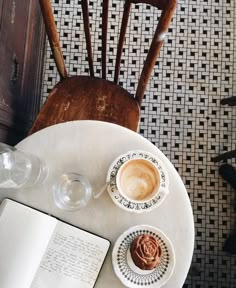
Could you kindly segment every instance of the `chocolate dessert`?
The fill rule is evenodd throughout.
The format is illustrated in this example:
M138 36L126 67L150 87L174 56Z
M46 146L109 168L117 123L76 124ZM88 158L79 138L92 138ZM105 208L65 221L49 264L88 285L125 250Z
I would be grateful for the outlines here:
M135 265L141 269L144 270L151 270L155 268L160 264L161 260L162 251L160 246L157 240L152 236L146 234L142 234L135 238L131 244L130 250L132 259Z

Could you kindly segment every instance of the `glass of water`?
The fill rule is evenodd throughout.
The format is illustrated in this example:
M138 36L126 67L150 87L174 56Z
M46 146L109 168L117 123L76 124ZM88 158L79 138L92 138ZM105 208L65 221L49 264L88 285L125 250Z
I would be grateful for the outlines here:
M0 188L13 188L28 187L32 186L37 183L43 183L47 177L48 170L42 160L37 157L37 156L26 153L4 143L0 143Z
M58 207L62 209L72 211L80 209L86 206L91 198L92 192L92 188L90 183L88 179L84 176L80 174L76 173L64 173L56 181L53 186L53 193L55 202Z

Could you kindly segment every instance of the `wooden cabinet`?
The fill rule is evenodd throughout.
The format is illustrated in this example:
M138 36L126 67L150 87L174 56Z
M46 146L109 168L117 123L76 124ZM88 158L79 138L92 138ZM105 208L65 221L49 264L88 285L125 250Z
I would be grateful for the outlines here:
M44 26L42 20L39 4L37 0L0 0L0 141L15 144L25 137L35 118L38 112L40 104L40 100L43 64L43 58L45 43L45 39Z

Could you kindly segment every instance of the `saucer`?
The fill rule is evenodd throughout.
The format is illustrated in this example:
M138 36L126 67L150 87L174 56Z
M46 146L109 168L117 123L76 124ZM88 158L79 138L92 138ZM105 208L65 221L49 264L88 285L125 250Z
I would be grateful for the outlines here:
M172 244L165 234L160 230L155 227L147 225L141 225L137 226L134 226L127 230L119 237L115 243L112 253L112 260L113 268L117 277L118 277L124 286L131 288L138 288L143 287L154 288L158 288L165 284L169 279L173 272L175 264L175 256ZM142 270L135 265L131 257L130 250L130 246L132 242L135 238L142 234L147 234L155 237L158 241L161 247L162 251L161 262L155 269L151 270Z
M110 196L113 202L121 208L127 211L132 212L139 213L146 212L150 211L160 205L166 197L168 190L169 181L167 172L162 162L158 158L158 157L148 152L139 150L130 151L117 157L112 163L108 171L106 182L109 183L107 189ZM121 165L127 161L133 159L144 159L148 160L155 166L156 166L159 171L160 175L160 190L158 194L153 198L147 201L134 202L127 199L119 192L117 187L116 180L116 176Z

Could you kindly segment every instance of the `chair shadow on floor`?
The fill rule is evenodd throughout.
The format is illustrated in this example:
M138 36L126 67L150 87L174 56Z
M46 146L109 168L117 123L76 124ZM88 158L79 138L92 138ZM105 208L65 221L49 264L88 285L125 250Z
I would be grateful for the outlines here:
M229 183L233 189L235 193L234 202L234 209L236 213L236 170L232 165L225 163L224 163L220 165L219 169L219 173L225 181ZM223 250L233 255L236 255L236 218L235 221L235 226L233 231L226 240L224 244ZM227 160L232 158L236 158L236 150L232 150L221 154L213 158L214 163L215 162L221 162L219 161L227 162ZM234 96L222 100L221 103L223 105L236 106L236 97Z

